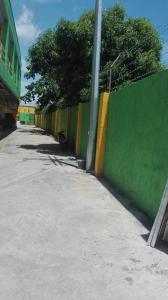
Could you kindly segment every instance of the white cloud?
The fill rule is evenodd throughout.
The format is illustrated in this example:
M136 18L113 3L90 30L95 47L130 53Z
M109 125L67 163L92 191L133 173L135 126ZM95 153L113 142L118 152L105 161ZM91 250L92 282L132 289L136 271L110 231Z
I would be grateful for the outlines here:
M26 87L28 84L28 82L23 80L21 82L21 96L23 96L27 91Z
M24 57L22 57L22 72L23 74L27 72L27 63Z
M32 11L25 5L23 5L22 8L22 12L18 19L16 21L16 26L18 35L22 42L27 45L33 42L35 38L39 35L40 31L39 27L34 23L34 15Z
M163 63L168 63L168 44L166 43L164 43L161 55L161 59Z

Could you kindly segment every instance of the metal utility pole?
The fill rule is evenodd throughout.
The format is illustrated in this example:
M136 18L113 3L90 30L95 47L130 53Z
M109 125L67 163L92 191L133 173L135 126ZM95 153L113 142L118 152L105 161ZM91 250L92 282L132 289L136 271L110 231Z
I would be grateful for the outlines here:
M90 118L89 134L87 150L86 163L86 171L88 172L92 170L94 164L95 156L95 145L96 141L97 125L98 112L99 92L99 84L100 62L101 42L101 38L102 16L102 0L96 0L95 17L95 23L94 44L93 52L92 71L92 78L91 97Z

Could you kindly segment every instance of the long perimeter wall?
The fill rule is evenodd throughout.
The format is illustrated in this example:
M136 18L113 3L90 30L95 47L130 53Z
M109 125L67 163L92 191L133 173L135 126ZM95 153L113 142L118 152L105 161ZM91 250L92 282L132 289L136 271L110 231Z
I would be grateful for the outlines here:
M96 152L95 173L98 176L103 176L110 182L115 185L130 198L144 211L153 219L157 212L168 175L168 71L163 71L124 88L110 95L106 93L102 94L100 101ZM88 139L89 117L89 111L90 107L89 103L81 103L77 106L58 111L45 115L36 115L36 125L45 129L50 129L55 137L58 132L64 130L68 138L70 144L76 152L77 155L85 159Z

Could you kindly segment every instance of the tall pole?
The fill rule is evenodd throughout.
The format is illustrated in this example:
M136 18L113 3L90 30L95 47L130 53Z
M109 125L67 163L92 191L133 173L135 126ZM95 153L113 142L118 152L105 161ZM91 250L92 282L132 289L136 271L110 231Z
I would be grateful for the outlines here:
M99 84L100 62L101 42L101 38L102 16L102 0L96 0L95 17L95 22L94 43L93 51L92 72L92 76L91 97L90 118L89 129L89 133L87 150L86 163L86 168L87 172L91 171L93 169L95 158L95 145L96 141L97 125L98 112L99 92Z

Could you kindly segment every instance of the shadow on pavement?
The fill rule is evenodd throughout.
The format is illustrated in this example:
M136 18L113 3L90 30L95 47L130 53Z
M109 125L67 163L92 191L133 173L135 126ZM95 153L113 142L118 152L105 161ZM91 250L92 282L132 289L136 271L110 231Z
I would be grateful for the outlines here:
M159 241L157 245L156 244L156 249L160 251L166 253L164 254L168 254L168 243L164 241Z
M38 152L39 153L49 155L53 155L68 156L70 153L67 152L62 150L60 145L59 144L55 144L51 143L52 144L37 144L39 145L28 144L18 145L18 148L21 148L27 150L34 150Z
M140 222L146 229L150 231L153 223L151 219L143 212L129 199L128 200L128 196L122 192L121 191L121 190L115 187L105 179L103 178L99 178L99 180L104 187L113 195L114 195L117 200Z
M99 180L102 185L125 207L145 228L149 231L149 233L141 235L145 242L147 242L153 223L153 221L143 212L129 199L128 198L126 194L122 193L120 189L118 189L109 183L106 179L102 178L99 179ZM160 251L166 253L164 254L168 254L168 243L163 241L158 241L158 242L155 248Z
M63 150L60 144L56 144L51 143L53 144L41 144L35 145L27 144L19 145L16 147L30 151L28 150L33 150L37 152L38 153L45 154L48 156L50 161L55 165L66 166L64 165L71 166L77 168L78 168L78 164L76 159L71 152ZM32 160L32 158L26 158L25 161L28 160ZM45 159L43 158L40 158L40 160L43 160ZM47 160L49 159L47 157L47 159L44 160Z
M16 130L18 128L14 127L16 128L9 129L3 130L5 131L0 131L0 140L4 139L6 137Z
M49 157L51 161L52 162L56 165L65 166L70 166L78 169L78 164L75 158L69 157L63 159L59 158L59 159L56 157L51 157L53 156Z
M35 135L42 135L49 136L52 134L49 132L45 131L41 129L34 129L28 130L20 128L16 131L23 133L25 133Z
M156 245L155 248L156 249L160 251L166 253L164 254L168 254L168 243L166 241L160 240L159 240ZM149 233L147 234L142 235L142 237L145 241L146 243L149 237Z

